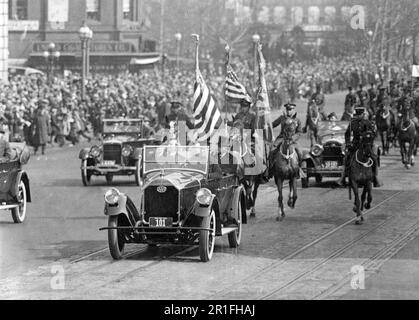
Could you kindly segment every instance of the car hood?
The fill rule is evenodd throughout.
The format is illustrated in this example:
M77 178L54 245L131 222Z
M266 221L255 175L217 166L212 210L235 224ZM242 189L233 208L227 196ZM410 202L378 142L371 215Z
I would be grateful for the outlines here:
M179 191L186 188L197 187L201 187L201 180L204 179L204 175L199 173L192 172L186 171L175 171L177 172L171 171L173 172L156 172L149 175L148 176L145 181L144 188L147 188L148 186L171 185L175 186Z

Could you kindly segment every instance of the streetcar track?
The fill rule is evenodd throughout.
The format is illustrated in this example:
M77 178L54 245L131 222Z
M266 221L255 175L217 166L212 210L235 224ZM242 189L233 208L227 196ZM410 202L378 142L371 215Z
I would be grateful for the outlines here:
M384 263L391 259L395 255L406 246L409 242L413 240L415 236L414 235L419 229L419 220L414 225L409 228L405 233L401 235L397 238L391 243L379 251L373 256L364 260L360 265L364 267L365 272L373 273L380 269ZM350 274L345 276L339 281L335 284L311 298L311 300L319 300L326 299L341 289L351 279L352 275Z
M257 275L253 274L246 277L217 292L213 294L208 297L209 299L219 297L229 292L236 287L241 284L246 282L251 281L265 274L275 268L282 265L293 258L327 238L342 229L346 226L356 221L356 216L324 234L318 238L305 245L299 249L288 255L284 258L273 263L257 271ZM390 196L379 203L367 211L363 213L364 216L374 211L403 192L404 191L397 191Z

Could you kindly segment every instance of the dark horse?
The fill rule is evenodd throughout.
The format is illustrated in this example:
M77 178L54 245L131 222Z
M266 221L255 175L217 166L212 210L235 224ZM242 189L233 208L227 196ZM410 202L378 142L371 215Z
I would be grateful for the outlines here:
M351 157L349 169L349 198L351 201L351 189L354 193L355 199L353 211L356 213L356 224L361 224L364 220L362 213L363 209L371 209L373 180L374 176L373 169L373 161L371 157L374 140L374 134L371 132L366 132L361 136L361 140L358 148ZM359 193L359 188L363 186L363 192L360 200Z
M377 112L376 117L376 123L378 132L381 138L383 151L382 155L389 154L390 145L393 141L393 135L395 131L394 126L395 120L394 115L391 111L389 106L382 105Z
M283 191L283 184L285 180L289 180L289 190L290 190L288 204L288 206L294 210L297 199L297 181L300 169L299 164L298 157L293 140L293 134L295 133L296 127L295 123L291 120L287 120L283 129L283 141L275 154L273 166L273 173L279 194L278 199L278 206L279 204L277 221L282 220L285 216L282 191Z
M399 110L401 116L398 134L401 155L402 159L402 163L405 165L406 169L410 169L410 167L414 165L414 155L416 152L417 145L418 135L415 125L415 123L411 120L409 112L410 111L406 106L401 106ZM407 149L407 143L409 146Z
M322 121L322 118L315 100L313 99L308 105L307 121L307 125L309 129L309 138L310 136L311 147L317 143L318 139L318 124L321 119Z

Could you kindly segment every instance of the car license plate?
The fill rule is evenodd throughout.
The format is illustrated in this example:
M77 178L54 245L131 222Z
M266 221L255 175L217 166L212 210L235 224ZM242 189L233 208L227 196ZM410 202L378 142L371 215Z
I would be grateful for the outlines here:
M150 217L149 221L150 225L150 227L161 227L163 228L168 227L172 227L173 222L173 218L157 217Z
M325 167L328 168L336 168L338 167L338 163L335 161L326 161L325 163Z
M102 165L107 166L111 166L115 165L115 161L107 160L108 161L104 161L103 160Z

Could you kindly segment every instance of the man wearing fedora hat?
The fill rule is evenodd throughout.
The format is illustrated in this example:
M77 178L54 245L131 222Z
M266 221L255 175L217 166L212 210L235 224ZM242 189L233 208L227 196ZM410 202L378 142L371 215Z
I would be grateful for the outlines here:
M36 154L38 150L39 146L41 146L41 151L44 156L45 152L45 149L48 142L51 131L50 122L50 118L47 113L45 109L48 105L49 101L45 99L41 99L39 102L39 105L34 117L33 122L33 133L32 131L33 136L32 141L34 149L34 154Z
M0 119L0 163L2 163L10 161L12 157L12 151L9 143L5 138L5 133L6 133L3 127L3 120Z
M166 116L166 128L168 129L170 128L170 124L171 122L175 122L177 127L179 123L180 122L185 122L188 128L190 129L194 129L194 125L189 117L184 113L182 109L181 110L182 104L178 101L172 101L171 104L171 112L170 114Z

